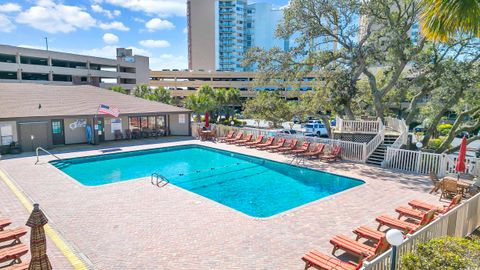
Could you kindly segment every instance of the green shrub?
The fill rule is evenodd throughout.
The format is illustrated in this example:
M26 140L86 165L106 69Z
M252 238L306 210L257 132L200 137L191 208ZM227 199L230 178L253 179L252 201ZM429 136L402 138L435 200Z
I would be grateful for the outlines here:
M426 148L428 149L435 150L439 149L440 145L444 142L446 138L444 137L438 137L440 138L430 139Z
M453 126L450 124L441 124L437 126L437 130L440 134L445 136L449 133Z
M441 238L436 238L422 244L418 245L414 252L405 254L401 259L401 265L400 270L458 270L477 269L480 264L480 240L462 238L446 237Z
M244 126L246 123L247 122L236 119L233 119L234 123L234 126ZM231 126L231 123L232 119L225 119L220 122L224 125Z

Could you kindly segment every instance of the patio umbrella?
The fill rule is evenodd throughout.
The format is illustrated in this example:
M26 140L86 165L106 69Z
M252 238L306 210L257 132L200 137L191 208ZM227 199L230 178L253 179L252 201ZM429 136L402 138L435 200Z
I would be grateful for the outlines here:
M209 126L209 117L208 110L205 114L205 127L208 128Z
M46 238L44 229L44 225L48 223L48 219L46 218L44 214L39 208L39 204L34 204L34 208L26 224L27 226L31 227L30 243L31 259L28 269L31 270L51 270L52 268L46 253L47 249L46 242Z
M465 162L467 147L467 138L464 136L462 139L461 143L458 157L456 165L456 172L459 173L464 173L466 168Z

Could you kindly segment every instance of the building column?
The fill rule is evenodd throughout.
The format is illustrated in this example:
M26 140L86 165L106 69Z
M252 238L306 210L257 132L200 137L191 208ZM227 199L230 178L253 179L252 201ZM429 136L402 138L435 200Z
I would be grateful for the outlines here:
M22 78L22 69L19 68L17 71L17 80L20 80L21 82Z

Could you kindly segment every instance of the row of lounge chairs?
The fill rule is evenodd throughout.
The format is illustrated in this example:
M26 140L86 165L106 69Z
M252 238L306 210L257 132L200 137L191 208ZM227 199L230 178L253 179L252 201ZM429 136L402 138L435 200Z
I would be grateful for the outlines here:
M337 145L333 146L328 153L325 150L327 145L320 143L316 144L311 150L311 142L304 141L300 147L297 147L298 141L297 139L292 139L288 140L284 138L269 137L264 141L265 136L260 135L254 139L252 134L244 134L243 132L239 132L235 135L235 131L231 131L224 137L218 138L217 141L235 145L258 149L259 150L263 150L285 154L290 154L296 157L301 157L311 159L317 158L327 161L334 161L341 158L341 147Z
M310 251L301 258L306 263L305 269L312 267L323 270L356 270L361 269L364 262L372 259L389 249L389 245L386 239L386 231L379 230L386 225L387 229L393 228L402 231L405 235L414 233L432 221L439 215L446 213L458 205L462 199L461 195L457 195L452 200L449 205L440 207L416 200L409 201L409 206L400 206L394 210L399 214L398 218L392 217L388 215L381 215L375 219L379 224L376 230L367 226L360 226L354 229L355 239L342 235L338 235L332 238L329 242L333 245L332 256L337 250L341 250L358 258L358 263L349 261L344 261L336 257L332 257L315 250ZM365 238L368 241L362 242L358 241Z
M28 252L28 246L22 243L20 238L27 234L27 229L24 227L19 227L11 229L5 229L11 224L11 220L7 218L0 218L0 270L23 270L28 269L29 263L27 262L22 262L21 257Z

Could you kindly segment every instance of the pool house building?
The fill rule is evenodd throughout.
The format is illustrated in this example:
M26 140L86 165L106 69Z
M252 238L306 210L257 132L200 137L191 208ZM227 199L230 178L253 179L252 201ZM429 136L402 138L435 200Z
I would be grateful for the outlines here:
M60 145L90 143L99 143L112 140L167 136L187 136L191 135L190 111L183 108L143 99L88 85L64 86L37 84L7 83L0 83L0 149L6 149L14 142L18 144L23 151L34 151L37 147L50 148ZM113 111L118 110L118 117L100 113L98 108L103 104Z

